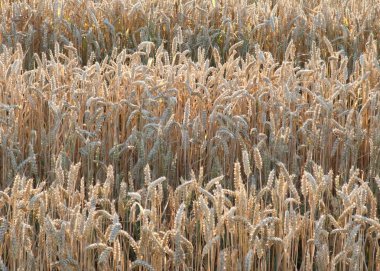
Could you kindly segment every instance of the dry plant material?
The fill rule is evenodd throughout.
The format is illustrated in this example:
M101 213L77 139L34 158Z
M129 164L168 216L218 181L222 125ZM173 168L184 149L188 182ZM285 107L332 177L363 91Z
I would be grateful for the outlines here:
M0 270L380 270L380 225L378 208L380 181L380 123L379 4L375 1L296 1L180 1L175 3L162 1L0 1L0 147Z

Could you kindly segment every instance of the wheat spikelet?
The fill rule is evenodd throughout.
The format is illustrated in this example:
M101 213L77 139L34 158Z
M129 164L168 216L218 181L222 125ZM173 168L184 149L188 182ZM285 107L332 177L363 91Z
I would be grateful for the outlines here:
M246 175L248 179L249 175L250 177L251 171L249 156L247 150L243 150L242 154L243 158L243 164L244 172Z
M275 176L275 169L273 169L269 174L267 184L267 186L270 190L272 187L274 182Z
M259 150L257 149L259 148L254 148L254 159L256 168L260 171L262 170L262 166L263 166L261 155Z
M131 266L131 269L135 269L133 268L141 266L143 267L147 270L151 271L155 271L155 269L148 263L142 260L137 260L133 262Z
M104 249L100 255L98 261L99 264L105 264L108 260L110 255L113 250L113 248L112 247L108 247Z

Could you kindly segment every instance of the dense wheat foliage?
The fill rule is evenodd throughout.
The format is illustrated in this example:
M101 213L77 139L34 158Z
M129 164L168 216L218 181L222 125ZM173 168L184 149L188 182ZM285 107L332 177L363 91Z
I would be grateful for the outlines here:
M380 270L380 227L378 203L380 198L380 68L378 52L380 48L380 2L367 0L273 1L202 0L198 1L112 1L104 0L0 1L0 149L0 270L242 270Z

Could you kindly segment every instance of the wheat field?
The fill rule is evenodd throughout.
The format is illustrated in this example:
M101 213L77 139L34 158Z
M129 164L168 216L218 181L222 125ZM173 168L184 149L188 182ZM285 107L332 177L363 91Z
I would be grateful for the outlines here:
M0 0L0 270L145 270L234 271L263 270L335 271L380 270L380 101L380 1L376 0L196 0L157 1L153 0Z

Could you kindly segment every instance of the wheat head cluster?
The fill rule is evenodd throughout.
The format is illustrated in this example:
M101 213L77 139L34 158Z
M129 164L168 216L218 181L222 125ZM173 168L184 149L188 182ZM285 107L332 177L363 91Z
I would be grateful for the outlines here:
M380 225L378 204L380 196L380 68L378 52L380 48L380 2L376 0L174 0L0 0L0 270L149 270L230 271L268 270L333 271L380 270Z

